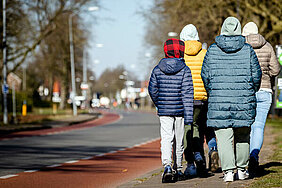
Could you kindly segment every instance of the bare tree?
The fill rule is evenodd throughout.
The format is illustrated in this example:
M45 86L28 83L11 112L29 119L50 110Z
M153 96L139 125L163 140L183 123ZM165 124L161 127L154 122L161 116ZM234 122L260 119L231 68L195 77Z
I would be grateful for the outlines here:
M198 29L201 41L210 44L214 42L215 36L219 35L221 26L225 18L229 16L233 16L238 17L242 24L243 25L252 20L258 24L260 33L265 36L266 39L271 42L272 45L281 44L282 36L282 20L280 19L282 16L282 5L280 1L276 0L215 0L196 1L178 0L155 0L153 6L148 10L143 12L143 14L147 20L147 33L145 37L147 46L152 47L153 54L153 58L158 59L163 56L163 49L162 49L164 41L170 37L166 36L168 32L173 31L179 34L184 26L191 23L195 25Z
M90 3L97 4L97 0L78 0L74 1L70 0L60 0L56 1L42 0L10 0L7 6L8 18L10 18L7 23L9 27L6 29L13 35L8 35L7 46L8 44L8 65L9 69L8 72L13 72L29 57L30 53L35 51L42 41L52 34L56 29L58 25L56 23L60 16L71 13L75 11L78 11L84 8L84 6ZM18 27L16 26L20 26L15 34L13 34L14 29ZM20 18L22 19L14 19L14 17ZM2 63L0 68L2 71ZM2 20L0 21L1 25L2 25Z
M104 96L110 96L110 93L115 95L116 91L120 90L125 87L124 86L125 79L120 79L120 75L122 75L125 70L126 69L122 66L119 66L113 69L107 69L102 73L100 77L97 81L94 87L94 91L98 92L103 93Z

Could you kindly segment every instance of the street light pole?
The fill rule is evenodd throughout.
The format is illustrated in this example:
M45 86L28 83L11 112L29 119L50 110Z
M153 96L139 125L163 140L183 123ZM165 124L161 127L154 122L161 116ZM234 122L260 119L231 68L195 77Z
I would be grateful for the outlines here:
M77 112L76 99L75 101L76 96L76 92L75 75L75 71L74 58L73 41L72 23L72 18L74 14L70 14L69 17L69 33L70 49L70 53L71 69L71 77L73 100L72 98L73 108L73 115L76 116L77 116Z
M3 87L3 104L4 108L3 119L3 123L6 124L8 123L8 118L7 101L7 68L7 64L6 51L7 47L6 40L6 0L3 0Z
M76 99L76 90L75 77L75 73L74 56L73 39L72 22L72 17L76 14L80 12L75 12L69 15L69 34L70 48L70 52L71 70L71 75L72 89L73 97L72 101L73 105L73 115L76 116L77 116L77 112ZM89 6L88 11L95 11L99 10L99 7L95 6L94 7L90 7Z

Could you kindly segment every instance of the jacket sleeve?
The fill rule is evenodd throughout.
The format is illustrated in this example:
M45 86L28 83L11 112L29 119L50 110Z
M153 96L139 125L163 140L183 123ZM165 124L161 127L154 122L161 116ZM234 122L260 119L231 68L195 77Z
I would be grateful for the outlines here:
M253 79L253 83L255 88L256 93L258 91L260 87L262 74L261 67L260 67L258 59L255 52L251 46L250 48L251 52L250 56L251 60L250 58L251 68L251 75Z
M184 107L184 124L187 125L191 124L193 121L193 101L194 93L192 77L191 71L188 66L186 66L184 72L182 84L181 89L182 100Z
M268 45L271 50L271 56L269 64L269 75L272 77L274 77L278 75L280 71L281 67L277 59L274 51L271 45L268 42Z
M204 86L208 94L210 92L209 83L210 78L209 77L209 63L208 58L209 50L208 50L204 58L203 65L202 63L201 76L202 80L204 84Z
M155 69L154 69L151 74L150 80L148 88L149 94L152 100L156 107L157 107L158 93L159 93L157 84L157 80L156 76L154 72Z

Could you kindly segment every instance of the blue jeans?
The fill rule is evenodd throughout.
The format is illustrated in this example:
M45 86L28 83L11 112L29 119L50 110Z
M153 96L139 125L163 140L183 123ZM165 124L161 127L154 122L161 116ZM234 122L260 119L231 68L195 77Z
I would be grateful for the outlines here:
M253 150L257 149L256 150L260 151L261 148L263 143L264 130L265 124L267 117L272 101L272 93L265 91L258 91L256 94L257 105L256 110L256 114L255 121L251 126L250 145L250 154Z

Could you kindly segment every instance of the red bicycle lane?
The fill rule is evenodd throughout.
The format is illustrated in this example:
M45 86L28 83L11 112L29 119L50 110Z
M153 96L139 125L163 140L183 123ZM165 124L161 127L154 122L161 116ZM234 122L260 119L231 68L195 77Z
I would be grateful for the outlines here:
M144 143L144 144L113 153L109 153L102 156L97 156L90 159L80 161L70 164L65 163L58 167L50 168L45 168L35 172L23 172L18 174L14 177L0 180L0 187L11 188L39 188L76 188L101 187L105 188L118 186L144 174L161 167L160 156L160 140L156 139L148 143Z
M67 187L69 188L76 187L115 187L151 171L161 167L160 156L160 142L159 138L154 140L131 148L127 148L123 150L105 154L101 156L93 156L92 158L84 159L74 162L67 162L55 167L47 167L39 170L22 172L6 178L0 178L0 187L15 188L21 187L25 188L42 187L42 188L49 187L58 187L62 188ZM96 126L99 126L115 122L121 118L118 114L103 112L103 117L92 121L66 127L55 128L51 129L34 131L25 131L12 134L0 139L9 139L21 137L36 136L45 135Z

